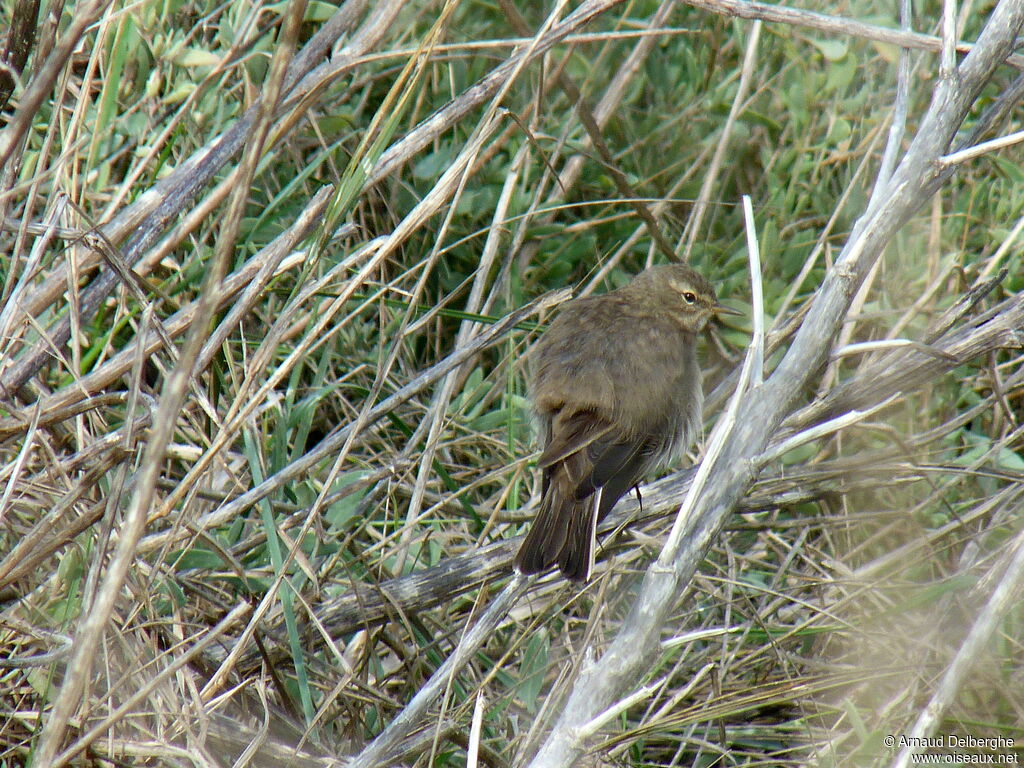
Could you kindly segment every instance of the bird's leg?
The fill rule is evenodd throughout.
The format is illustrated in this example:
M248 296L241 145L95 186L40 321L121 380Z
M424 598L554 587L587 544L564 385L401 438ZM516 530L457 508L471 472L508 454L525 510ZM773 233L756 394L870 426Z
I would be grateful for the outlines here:
M639 506L639 514L643 515L643 502L639 484L633 485L633 490L637 498Z

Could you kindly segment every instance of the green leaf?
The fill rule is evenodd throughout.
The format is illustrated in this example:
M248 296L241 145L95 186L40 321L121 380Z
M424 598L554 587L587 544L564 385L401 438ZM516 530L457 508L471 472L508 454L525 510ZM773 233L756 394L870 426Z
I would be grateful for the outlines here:
M336 531L344 529L352 518L366 494L365 490L351 493L329 506L325 513L325 517L331 529ZM358 470L342 474L334 484L332 491L336 492L363 479L370 474L370 470Z
M214 551L197 547L195 547L183 552L173 552L167 561L174 564L178 571L198 569L212 570L224 568L225 564L223 558Z
M519 699L531 713L537 711L541 692L544 682L548 665L550 649L550 640L546 629L542 627L534 633L524 648L523 658L520 664L520 680L518 694Z
M839 61L847 55L848 51L848 43L844 40L837 39L821 40L810 39L809 42L819 50L828 61Z
M221 61L222 57L204 49L198 48L188 48L175 54L173 58L173 63L179 66L189 68L208 66L211 67L217 66Z

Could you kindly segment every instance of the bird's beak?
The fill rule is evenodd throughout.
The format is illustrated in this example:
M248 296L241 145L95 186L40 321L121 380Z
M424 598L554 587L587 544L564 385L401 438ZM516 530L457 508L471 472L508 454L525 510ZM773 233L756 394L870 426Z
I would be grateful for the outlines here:
M723 315L742 316L742 312L718 303L716 303L712 308L715 315L718 316Z

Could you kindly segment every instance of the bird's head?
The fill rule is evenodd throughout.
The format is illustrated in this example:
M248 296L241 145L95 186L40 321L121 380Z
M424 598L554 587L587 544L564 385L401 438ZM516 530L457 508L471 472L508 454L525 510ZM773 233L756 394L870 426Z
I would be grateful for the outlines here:
M710 320L720 315L739 315L740 313L719 303L713 286L700 274L685 264L674 264L653 267L641 273L633 280L632 287L645 293L652 308L671 314L688 332L696 334L704 330Z

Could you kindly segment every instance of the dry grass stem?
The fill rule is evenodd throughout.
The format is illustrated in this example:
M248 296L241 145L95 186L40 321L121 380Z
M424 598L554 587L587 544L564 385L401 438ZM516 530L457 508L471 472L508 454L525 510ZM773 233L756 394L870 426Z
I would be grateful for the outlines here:
M749 0L589 0L528 4L371 2L257 4L13 0L0 13L0 248L0 766L126 764L282 767L910 765L912 750L885 746L885 735L1016 739L1004 749L926 749L936 758L1024 757L1020 610L1024 481L1024 170L1020 159L1024 0L881 8L862 2L794 8ZM610 291L649 264L687 258L733 310L700 345L707 439L684 463L643 484L601 522L594 577L586 584L514 575L510 562L541 496L526 372L533 342L567 297Z

